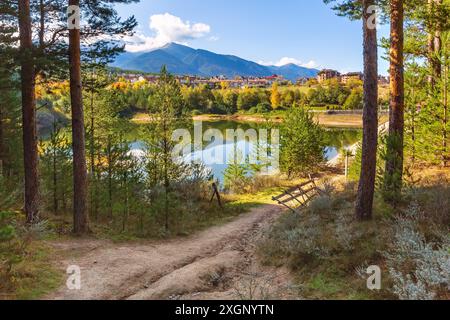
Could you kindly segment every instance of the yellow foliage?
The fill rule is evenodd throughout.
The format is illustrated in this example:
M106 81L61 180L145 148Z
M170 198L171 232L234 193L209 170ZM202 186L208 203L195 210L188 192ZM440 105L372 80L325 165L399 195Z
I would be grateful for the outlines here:
M274 82L272 86L270 99L273 110L274 109L278 108L280 105L281 98L280 95L278 88L278 83L276 82Z

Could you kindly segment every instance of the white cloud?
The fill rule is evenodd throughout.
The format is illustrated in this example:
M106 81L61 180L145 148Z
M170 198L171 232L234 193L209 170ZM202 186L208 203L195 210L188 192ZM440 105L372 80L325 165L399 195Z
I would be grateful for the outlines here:
M126 50L131 52L148 51L161 47L171 42L184 43L190 40L204 37L210 33L211 29L209 25L202 23L192 23L188 21L184 21L180 18L168 13L160 14L150 16L149 27L156 34L152 37L147 36L142 33L138 33L133 36L126 39Z
M274 61L259 61L260 64L268 66L279 66L277 67L283 66L289 64L293 64L304 67L310 68L314 68L318 67L318 64L314 61L312 60L308 62L304 62L295 58L286 57L282 57L279 61L272 62Z

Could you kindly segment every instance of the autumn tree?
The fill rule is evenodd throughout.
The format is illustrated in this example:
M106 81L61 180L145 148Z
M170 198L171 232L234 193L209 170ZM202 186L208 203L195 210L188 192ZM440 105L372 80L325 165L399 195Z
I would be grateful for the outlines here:
M273 109L277 109L280 105L281 98L278 87L278 83L276 82L274 82L272 86L270 99L271 103Z

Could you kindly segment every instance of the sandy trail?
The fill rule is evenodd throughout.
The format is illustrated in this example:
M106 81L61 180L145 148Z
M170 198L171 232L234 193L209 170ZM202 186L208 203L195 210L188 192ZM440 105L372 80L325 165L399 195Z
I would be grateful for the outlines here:
M255 245L261 234L285 209L277 205L265 205L256 208L226 224L210 228L190 237L158 242L123 244L114 244L110 242L97 240L73 240L53 244L66 258L58 263L63 273L69 265L78 265L81 269L81 290L70 290L65 286L45 298L50 299L224 299L248 298L256 291L267 293L263 287L271 282L267 287L272 287L273 281L286 282L286 272L279 270L269 270L260 266L255 256ZM270 281L265 277L271 275Z

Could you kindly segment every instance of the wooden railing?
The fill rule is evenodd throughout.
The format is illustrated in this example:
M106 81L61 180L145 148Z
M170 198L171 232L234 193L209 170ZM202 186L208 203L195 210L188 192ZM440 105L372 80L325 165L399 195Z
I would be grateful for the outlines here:
M297 213L298 208L304 207L311 199L317 195L325 194L324 190L320 189L313 178L309 175L309 180L301 184L286 190L281 194L275 197L272 197L272 200L277 202L292 211Z

